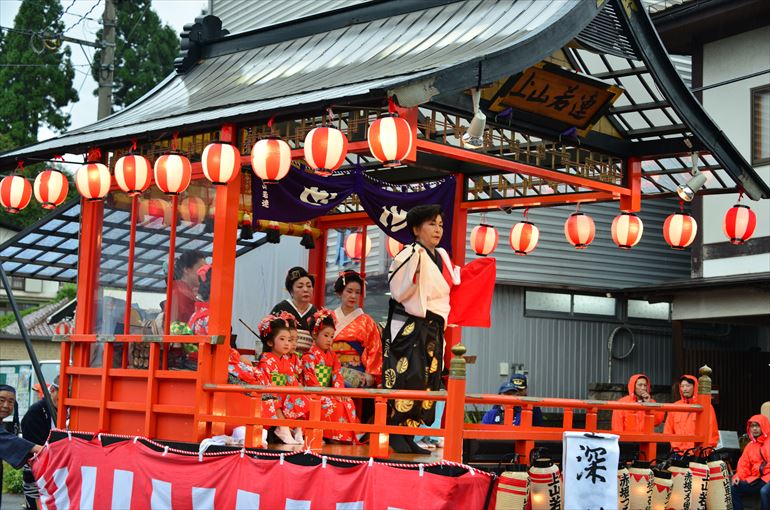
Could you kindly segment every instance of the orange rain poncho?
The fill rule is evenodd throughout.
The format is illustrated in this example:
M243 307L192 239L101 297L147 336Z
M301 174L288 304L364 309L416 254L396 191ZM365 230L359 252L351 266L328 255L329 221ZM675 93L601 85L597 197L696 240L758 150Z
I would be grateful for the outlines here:
M620 433L625 432L643 432L644 420L644 411L630 411L614 410L612 416L612 431ZM635 393L635 387L638 380L644 378L647 382L649 392L652 386L649 377L643 374L633 374L628 382L628 394L617 401L624 402L637 403L638 399ZM656 426L662 423L664 419L665 413L657 411L654 415L654 425ZM653 403L656 401L651 399L647 402Z
M697 413L693 412L669 412L665 423L664 430L664 434L689 435L693 435L697 432L695 426L697 417ZM693 397L686 399L679 388L681 399L675 402L675 404L693 404L697 403L695 399L698 394L698 381L695 376L684 374L679 381L686 379L694 385L693 393ZM708 442L705 446L715 447L719 441L718 426L713 406L709 405L707 412L711 412L711 425L710 438ZM671 448L682 451L693 448L695 445L691 442L671 442Z

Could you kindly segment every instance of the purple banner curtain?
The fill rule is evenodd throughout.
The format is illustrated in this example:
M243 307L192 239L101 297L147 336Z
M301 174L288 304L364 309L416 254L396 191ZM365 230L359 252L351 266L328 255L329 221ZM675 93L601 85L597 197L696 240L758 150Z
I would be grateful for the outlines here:
M394 191L387 189L390 185L370 178L358 169L328 177L322 177L293 169L279 183L265 184L254 176L252 180L253 218L258 219L288 222L308 221L328 213L354 192L358 195L363 209L376 225L388 235L405 244L413 242L413 236L406 226L406 214L409 209L419 204L439 204L444 212L444 236L440 245L451 253L451 231L453 216L453 203L455 191L455 178L451 176L425 184L426 189L418 192Z

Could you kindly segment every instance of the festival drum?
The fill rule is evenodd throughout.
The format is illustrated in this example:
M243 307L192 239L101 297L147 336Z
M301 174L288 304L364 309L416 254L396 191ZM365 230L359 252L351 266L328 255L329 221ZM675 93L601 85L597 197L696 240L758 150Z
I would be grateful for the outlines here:
M672 486L668 504L668 509L673 510L690 510L692 479L692 475L689 469L685 463L681 461L674 461L668 470L671 474Z
M707 498L706 505L708 510L733 510L732 501L730 475L726 463L718 458L707 463L709 472Z
M618 510L630 510L630 479L629 472L625 465L621 464L618 468L618 472L617 476L618 482Z
M529 477L527 472L520 472L506 471L501 474L498 483L494 510L526 510L529 491Z
M651 508L654 482L652 470L650 469L648 464L641 462L634 462L632 466L628 469L630 480L630 503L629 507L634 510Z
M673 481L670 473L663 471L654 471L654 484L651 510L666 510L670 498Z
M705 462L699 461L689 462L689 467L692 474L692 489L690 503L690 510L707 510L708 481L709 477L709 467Z
M561 486L561 481L559 468L548 459L537 459L533 464L529 471L530 487L530 505L531 510L550 510L554 508L560 508L562 503Z

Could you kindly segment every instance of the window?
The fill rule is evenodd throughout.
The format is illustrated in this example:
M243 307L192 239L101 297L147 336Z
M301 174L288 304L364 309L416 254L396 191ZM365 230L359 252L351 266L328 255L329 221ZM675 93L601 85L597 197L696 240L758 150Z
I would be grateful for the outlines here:
M670 316L670 303L666 302L660 303L649 303L648 301L628 299L628 317L631 318L645 319L664 320L669 320Z
M751 89L751 153L752 165L759 165L770 164L770 85Z
M11 277L11 286L12 290L17 290L24 291L25 289L25 278L15 277Z
M595 316L616 317L616 302L615 298L601 296L532 291L527 290L525 296L525 307L527 312L545 312L551 314L562 314L570 316Z

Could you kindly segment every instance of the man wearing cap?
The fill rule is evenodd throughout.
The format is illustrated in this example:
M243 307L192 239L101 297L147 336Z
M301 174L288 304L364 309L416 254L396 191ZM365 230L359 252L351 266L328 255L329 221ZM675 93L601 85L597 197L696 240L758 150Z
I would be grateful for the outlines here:
M31 442L37 444L45 444L49 436L51 428L55 425L56 416L50 416L44 399L40 399L29 407L21 421L22 437ZM24 465L23 470L24 493L26 498L27 509L33 510L37 508L36 500L39 500L39 494L34 477L28 465ZM58 402L59 380L59 376L56 376L53 381L48 387L51 397L55 413Z
M23 465L31 455L38 453L42 447L18 436L19 431L18 408L16 401L16 391L14 387L8 385L0 384L0 461L6 461L12 466L17 469ZM2 422L6 417L13 415L13 432L8 432ZM0 480L2 480L2 462L0 462ZM2 507L2 493L0 490L0 507Z
M498 393L502 395L515 396L527 396L527 375L522 373L516 373L511 376L510 380L503 383L499 389ZM504 417L504 408L500 405L494 405L490 410L486 412L482 419L482 424L502 424ZM537 427L542 425L542 411L537 407L533 407L532 424ZM521 406L514 406L513 425L515 426L520 425L521 415Z

